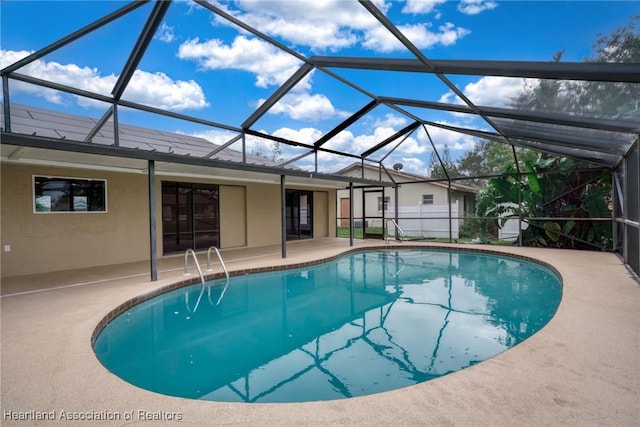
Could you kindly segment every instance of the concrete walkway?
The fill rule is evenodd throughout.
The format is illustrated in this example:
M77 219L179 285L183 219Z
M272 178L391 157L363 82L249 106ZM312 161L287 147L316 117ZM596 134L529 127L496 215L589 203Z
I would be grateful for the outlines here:
M350 425L511 426L515 425L556 426L640 426L640 287L615 255L607 253L488 246L481 248L539 259L553 266L563 277L563 299L556 315L545 328L523 343L491 359L450 375L421 384L380 394L344 400L291 404L237 404L190 400L160 395L134 387L108 372L97 360L91 347L91 336L96 326L107 313L128 299L182 279L183 257L161 259L160 281L149 282L148 265L142 263L4 280L2 284L1 315L1 426L66 425L124 426L129 425L175 425L198 426L223 425ZM323 239L288 244L286 259L282 259L279 247L224 251L223 255L230 270L303 262L333 256L350 249L347 239ZM357 241L358 247L381 243Z

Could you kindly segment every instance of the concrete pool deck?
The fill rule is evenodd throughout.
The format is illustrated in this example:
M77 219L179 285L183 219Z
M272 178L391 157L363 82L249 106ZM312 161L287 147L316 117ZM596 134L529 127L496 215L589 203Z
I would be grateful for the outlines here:
M5 426L52 425L94 425L98 426L161 425L209 426L214 425L408 425L473 426L549 425L640 426L640 287L616 255L610 253L473 245L473 249L484 249L538 259L554 267L563 277L563 298L556 316L538 333L517 346L482 363L426 383L379 394L343 400L290 404L249 404L209 402L170 397L137 388L112 375L99 362L91 349L91 336L97 324L110 311L128 299L183 279L183 256L161 259L159 281L149 282L148 264L140 263L8 279L2 281L1 318L1 375L0 424ZM224 250L222 254L229 270L304 262L336 255L350 249L348 239L321 239L288 244L286 260L281 258L280 246L247 250ZM356 247L380 245L381 241L356 241ZM71 419L75 417L103 418L93 421ZM444 245L468 249L472 245ZM33 420L50 417L54 420Z

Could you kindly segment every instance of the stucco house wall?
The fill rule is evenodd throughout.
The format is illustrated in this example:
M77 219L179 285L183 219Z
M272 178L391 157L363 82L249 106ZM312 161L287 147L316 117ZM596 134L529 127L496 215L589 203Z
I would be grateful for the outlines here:
M8 163L3 163L1 169L0 194L1 238L1 277L6 277L126 263L149 259L148 177L145 173L124 172L82 167L65 167ZM162 257L162 181L171 181L218 184L220 192L220 245L222 249L234 247L257 247L281 243L281 189L279 184L214 180L205 177L155 176L158 256ZM106 180L107 212L66 212L34 213L34 198L33 179L34 175L52 177L99 179ZM335 236L335 215L336 189L320 190L314 189L314 237Z

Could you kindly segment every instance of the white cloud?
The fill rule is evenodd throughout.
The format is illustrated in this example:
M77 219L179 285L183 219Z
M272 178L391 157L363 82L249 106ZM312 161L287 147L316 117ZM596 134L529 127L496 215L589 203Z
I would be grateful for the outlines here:
M216 39L200 42L198 38L188 40L179 47L178 56L181 59L195 60L205 70L228 69L234 69L247 71L256 74L256 86L263 88L273 85L278 85L283 83L300 67L301 63L298 59L276 48L270 44L255 38L250 38L243 36L237 36L230 45L225 45L223 41Z
M451 131L438 127L426 125L432 140L437 150L441 150L445 145L452 151L466 151L471 149L475 146L476 138L462 133ZM467 126L461 126L457 123L452 123L444 121L439 121L436 123L457 127L469 127ZM431 145L426 134L424 132L420 132L419 139Z
M129 100L134 101L159 108L164 108L172 110L197 110L209 106L202 89L194 80L185 81L181 80L175 81L162 72L150 73L145 71L137 70L133 75L123 97Z
M368 11L355 1L329 0L312 2L284 1L238 0L232 4L226 3L217 6L263 32L299 46L307 46L313 51L335 51L361 45L365 48L381 52L388 52L404 49L391 33L382 26ZM449 23L433 32L428 29L431 24L426 22L398 26L407 36L416 38L413 42L421 49L430 47L439 43L445 46L450 45L470 32L466 29L457 27ZM402 9L402 13L421 14L428 13L445 0L409 0ZM373 2L384 14L394 3L380 0ZM218 23L228 25L227 20L218 19ZM240 9L232 9L233 4Z
M301 63L298 59L261 40L238 35L229 46L220 40L210 40L202 43L197 39L189 40L180 46L178 56L183 59L192 59L197 61L202 68L209 69L237 69L247 71L256 75L256 86L263 88L282 84L300 67ZM336 110L329 99L322 94L310 94L313 71L302 80L285 96L269 110L269 114L281 114L296 120L317 121L337 117L347 117L348 113ZM256 104L261 105L265 100L260 99Z
M438 32L435 33L430 31L424 26L420 26L400 27L401 31L414 42L418 48L428 48L434 45L439 44L446 46L454 44L461 38L470 33L470 31L464 28L456 27L451 23L446 23L438 27Z
M262 32L291 44L310 47L312 51L325 50L337 51L360 44L368 49L386 52L405 49L389 31L385 28L364 8L356 2L339 0L329 0L318 2L242 0L231 2L217 2L216 6ZM256 75L256 86L264 88L281 84L300 68L301 62L294 56L243 32L230 43L217 39L202 41L196 38L183 43L179 49L178 58L196 61L205 70L229 69L242 70ZM336 109L325 95L311 93L312 72L270 110L269 114L282 114L297 120L317 121L336 117L346 117L347 113ZM418 23L399 27L421 50L437 45L450 46L470 32L449 22L432 31L429 23ZM429 9L420 2L411 1L405 10L424 13ZM394 3L376 0L375 5L385 13ZM228 21L216 17L216 24L229 25ZM265 100L260 99L255 103L260 104ZM432 7L441 1L435 0Z
M387 165L392 165L396 163L401 163L403 166L402 171L418 175L428 176L428 162L426 162L421 159L414 157L401 157L395 161L387 161L385 167L389 169Z
M237 133L225 130L216 129L212 129L206 131L189 133L188 136L199 137L205 139L213 143L218 145L222 145L226 143L238 135Z
M470 31L464 28L455 26L451 23L446 23L438 27L438 31L434 32L429 29L430 24L425 24L401 25L397 27L418 49L428 49L438 44L445 46L453 45L461 38L470 33ZM362 45L373 50L384 52L389 52L400 49L403 45L388 31L382 27L378 27L368 32Z
M174 27L170 26L165 22L163 22L154 37L165 43L169 43L175 40L176 38L174 31Z
M283 114L295 120L318 121L335 117L340 117L344 118L348 117L348 113L336 110L329 99L325 96L321 94L315 94L290 92L276 103L268 112L270 114ZM260 100L260 104L265 100Z
M328 0L312 2L283 1L239 0L234 3L242 10L232 10L228 3L216 5L252 26L273 36L282 38L296 45L308 46L314 50L328 50L333 51L353 46L357 43L360 31L377 25L375 18L356 2L339 0ZM384 10L388 7L382 2L377 2ZM223 20L218 20L223 24L228 24Z
M462 92L476 105L481 106L503 107L508 105L509 100L520 94L524 89L528 79L494 76L489 76L478 79L478 81L467 84ZM448 92L440 98L440 102L461 104L463 102L452 92Z
M159 108L175 110L198 109L203 108L208 105L201 87L194 80L184 81L180 80L175 81L163 73L151 73L144 71L136 70L131 79L125 92L125 99ZM117 80L117 76L113 75L102 76L97 68L81 67L75 64L62 64L51 61L36 60L20 70L21 73L99 94L109 96ZM18 82L14 82L12 90L25 92L42 97L53 103L62 104L67 96L58 91ZM0 50L0 66L4 67L13 63L31 53L24 51L10 51ZM86 98L76 97L78 104L86 106L95 105L96 101Z
M402 10L403 13L420 14L427 14L433 12L437 6L446 2L446 0L407 0L403 9Z
M407 123L407 119L405 116L401 116L389 113L385 115L384 119L376 119L374 123L374 127L388 127L399 128L404 127Z
M484 11L494 9L497 5L496 1L488 0L461 0L458 5L458 9L461 13L469 15L473 15L478 14Z
M272 135L275 136L311 145L316 141L322 136L322 132L317 129L308 127L299 129L294 129L286 127L276 130Z

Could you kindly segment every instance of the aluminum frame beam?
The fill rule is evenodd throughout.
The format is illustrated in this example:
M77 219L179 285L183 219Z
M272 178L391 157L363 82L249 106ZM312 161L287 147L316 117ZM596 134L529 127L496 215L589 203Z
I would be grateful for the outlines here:
M361 118L376 107L377 107L379 103L378 100L374 99L362 108L323 136L314 143L314 147L318 148L327 142L337 134L351 125Z
M617 156L622 157L626 151L626 144L618 143L620 144L611 143L604 146L596 146L592 143L588 142L585 138L579 136L567 135L558 136L550 133L546 135L531 129L529 129L525 126L519 126L514 123L513 125L503 126L504 132L511 138L526 140L547 144L587 150L596 153L611 154Z
M125 100L120 100L116 102L114 98L56 83L47 81L22 74L13 73L10 78L17 80L72 94L81 96L107 103L129 108L192 122L240 133L243 132L241 128L232 126L179 113L169 111Z
M110 14L84 27L61 39L4 68L0 71L0 75L4 75L10 73L70 43L103 26L117 19L142 6L149 2L149 0L142 0L138 1L134 1Z
M640 134L640 125L636 123L620 120L615 120L581 116L576 116L559 113L547 113L536 111L510 109L494 107L477 106L477 109L487 116L510 119L552 124L575 127L586 128L619 132ZM438 110L471 114L476 114L472 109L464 105L444 103L392 97L380 97L380 101L399 105Z
M442 60L430 59L431 68L417 59L397 58L399 59L387 58L342 57L327 56L314 56L309 58L310 62L317 67L361 69L444 74L535 78L561 80L573 80L636 83L640 82L639 63L565 62L507 61L473 60Z
M170 5L170 0L163 0L155 3L153 8L128 59L112 91L113 96L116 100L120 99L134 73L163 18Z
M478 111L475 105L454 83L450 81L448 77L435 69L432 61L424 55L422 51L415 46L412 41L408 38L398 29L394 23L390 21L380 9L371 0L358 0L359 3L373 16L377 19L379 23L395 36L397 40L411 52L423 66L430 70L456 95L473 110L488 124L498 133L501 134L508 142L508 139L499 128L494 124L490 118ZM517 160L515 163L516 169L520 172Z
M279 142L292 146L303 147L315 151L320 151L328 153L333 154L354 158L360 160L360 156L358 155L348 153L339 151L315 146L304 143L288 140L284 138L278 137L247 129L245 130L245 134L254 136L274 141Z
M273 106L293 88L298 83L314 68L305 62L299 69L264 102L242 123L241 127L245 129L249 128L258 120Z
M83 142L91 142L93 138L108 121L114 114L114 107L112 104L107 110L90 131L84 139Z
M152 160L148 160L148 198L149 220L149 230L150 242L149 246L150 254L150 281L158 281L157 233L156 199L155 180L155 162Z
M361 158L363 159L404 135L414 130L420 126L421 122L413 122L393 135L382 141L376 145L367 150L361 154Z

